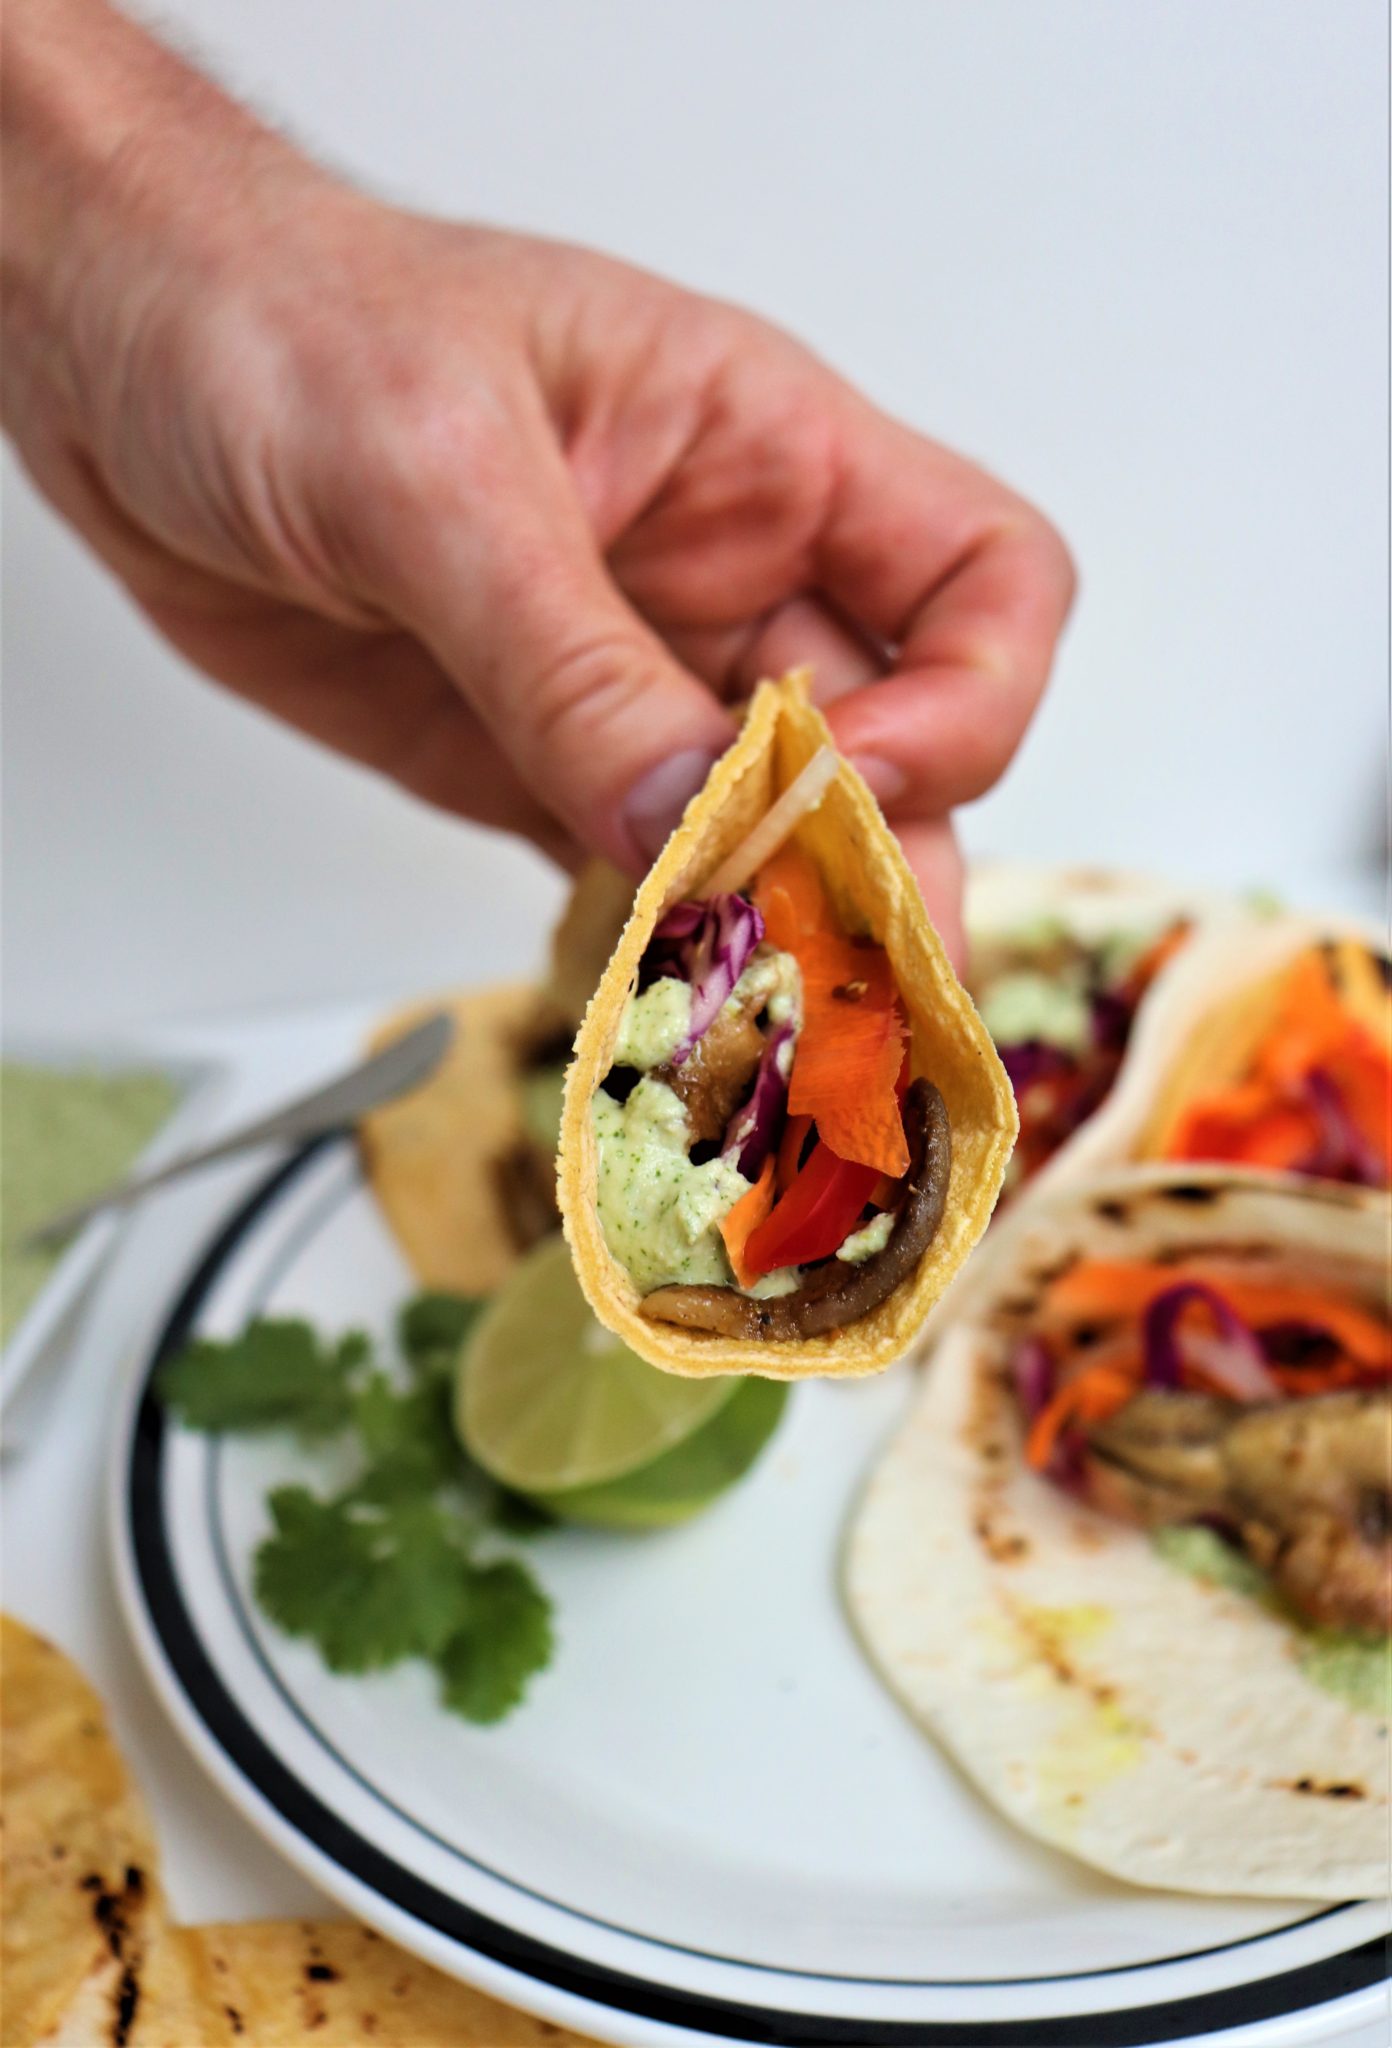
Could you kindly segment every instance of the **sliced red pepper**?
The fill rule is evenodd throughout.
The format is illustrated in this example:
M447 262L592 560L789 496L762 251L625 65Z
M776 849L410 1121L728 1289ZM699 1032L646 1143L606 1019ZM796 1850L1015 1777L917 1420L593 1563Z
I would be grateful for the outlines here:
M796 1177L808 1137L812 1130L812 1119L806 1116L790 1117L786 1121L778 1151L775 1186L779 1192L785 1191Z
M807 1263L832 1255L858 1223L863 1208L881 1179L879 1168L839 1158L823 1141L817 1143L808 1159L764 1222L750 1235L745 1244L743 1262L749 1273L760 1275L780 1267Z

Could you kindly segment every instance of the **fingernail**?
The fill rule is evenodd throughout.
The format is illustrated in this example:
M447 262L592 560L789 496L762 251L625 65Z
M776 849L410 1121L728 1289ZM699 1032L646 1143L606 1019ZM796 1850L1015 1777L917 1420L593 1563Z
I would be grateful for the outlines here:
M652 861L677 825L688 802L704 784L719 753L713 750L695 748L682 750L661 761L636 783L627 800L624 813L628 831L645 860Z
M901 797L908 787L908 778L902 768L880 756L855 754L850 757L851 764L861 776L881 806L886 806Z

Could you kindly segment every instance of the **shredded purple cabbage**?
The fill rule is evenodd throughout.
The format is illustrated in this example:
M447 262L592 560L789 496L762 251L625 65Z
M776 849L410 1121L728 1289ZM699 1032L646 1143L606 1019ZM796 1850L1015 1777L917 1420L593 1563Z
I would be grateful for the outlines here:
M1310 1175L1357 1185L1380 1187L1385 1183L1383 1163L1354 1121L1333 1078L1321 1068L1314 1068L1304 1077L1306 1098L1319 1120L1319 1138L1313 1152L1298 1169Z
M687 981L691 989L691 1018L689 1031L673 1052L672 1065L680 1066L720 1013L765 932L761 912L744 896L728 892L702 902L681 902L668 911L656 926L644 959L644 979L648 981L671 975Z
M1232 1390L1236 1393L1244 1382L1247 1390L1256 1396L1271 1389L1261 1345L1254 1331L1218 1291L1199 1282L1183 1282L1163 1291L1153 1299L1145 1311L1142 1332L1145 1381L1150 1385L1168 1389L1180 1388L1182 1359L1178 1339L1179 1324L1190 1303L1203 1302L1209 1310L1221 1339L1230 1350Z
M766 1040L749 1099L733 1116L725 1133L722 1152L750 1182L756 1181L781 1134L786 1106L794 1032L792 1024L776 1026Z
M1134 1013L1134 1005L1124 996L1100 990L1091 997L1091 1030L1093 1043L1098 1049L1119 1053L1124 1051L1130 1035Z
M1012 1363L1017 1396L1027 1424L1031 1424L1048 1402L1054 1390L1055 1375L1053 1361L1044 1343L1039 1338L1026 1338L1017 1346Z
M1071 1071L1075 1063L1068 1053L1044 1040L1030 1039L1012 1044L1004 1044L997 1048L1001 1060L1016 1095L1040 1080L1054 1077Z

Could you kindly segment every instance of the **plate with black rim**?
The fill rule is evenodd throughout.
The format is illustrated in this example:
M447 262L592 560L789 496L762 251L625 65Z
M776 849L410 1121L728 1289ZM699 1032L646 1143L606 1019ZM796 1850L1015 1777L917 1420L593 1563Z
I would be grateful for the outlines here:
M951 2043L953 2048L1178 2042L1237 2027L1252 2042L1308 2041L1349 2026L1376 2017L1385 1976L1383 1906L1205 1899L1124 1888L1021 1836L980 1800L886 1694L861 1656L838 1596L839 1555L846 1519L867 1466L912 1391L907 1367L865 1382L800 1385L754 1474L691 1524L643 1536L557 1529L531 1555L557 1609L558 1652L517 1712L497 1727L474 1727L441 1710L424 1666L340 1679L259 1613L249 1580L270 1487L327 1476L332 1456L274 1438L211 1439L176 1427L150 1394L156 1366L193 1335L232 1336L255 1314L303 1315L322 1328L386 1331L411 1282L345 1140L307 1148L239 1203L171 1294L125 1388L113 1452L111 1510L121 1596L139 1649L173 1721L230 1800L342 1907L437 1966L532 2011L614 2042Z

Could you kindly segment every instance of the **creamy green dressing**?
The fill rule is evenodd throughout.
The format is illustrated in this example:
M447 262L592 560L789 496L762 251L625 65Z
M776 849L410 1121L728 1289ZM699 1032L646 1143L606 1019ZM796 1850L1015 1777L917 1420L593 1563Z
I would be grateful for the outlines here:
M622 1015L613 1053L613 1064L646 1072L669 1063L691 1025L691 987L678 977L666 976L652 983L646 990L630 995ZM802 1018L801 971L792 955L763 944L754 953L724 1007L725 1013L766 1011L774 1026L790 1023L800 1029Z
M1392 1642L1384 1636L1302 1625L1281 1606L1267 1575L1210 1528L1185 1525L1153 1530L1152 1545L1168 1563L1196 1578L1253 1598L1279 1612L1291 1627L1296 1640L1295 1655L1300 1671L1313 1683L1358 1710L1386 1717L1392 1707Z
M1091 1035L1091 1010L1086 993L1076 981L1024 968L1004 974L987 988L980 1001L980 1014L995 1043L1009 1046L1038 1040L1078 1055L1087 1049Z
M741 1291L757 1299L772 1299L795 1292L802 1282L802 1270L797 1267L781 1267L759 1277L749 1286Z
M0 1067L0 1115L3 1119L3 1146L0 1150L0 1342L5 1341L48 1277L65 1247L28 1251L21 1248L24 1235L51 1212L86 1195L127 1169L169 1116L178 1099L178 1088L166 1075L155 1073L74 1071L5 1061Z
M622 1015L613 1054L613 1064L647 1071L670 1062L677 1047L690 1030L691 992L688 983L669 975L653 982L647 990L630 996Z
M1046 916L1024 921L993 949L988 943L977 950L981 968L978 1008L995 1042L1005 1046L1039 1040L1077 1056L1092 1045L1092 991L1113 988L1122 982L1156 935L1155 929L1113 931L1094 941L1085 941L1056 918Z
M751 1184L733 1165L719 1158L696 1165L688 1157L692 1134L682 1103L673 1090L653 1077L653 1070L667 1064L690 1027L691 997L688 983L666 976L627 1000L614 1046L613 1065L638 1069L644 1076L623 1104L600 1089L591 1110L599 1158L597 1212L609 1248L643 1294L665 1284L735 1285L719 1229L720 1221ZM725 1009L767 1013L770 1023L802 1028L801 974L793 955L761 944L741 976ZM851 1232L836 1255L849 1263L864 1261L884 1249L895 1219L887 1213ZM744 1291L758 1300L777 1298L796 1291L803 1277L798 1267L782 1267L761 1277Z
M1392 1644L1387 1637L1349 1631L1317 1629L1306 1631L1298 1653L1299 1668L1307 1678L1355 1708L1386 1720L1392 1712Z
M647 1074L621 1105L601 1089L596 1093L591 1110L599 1160L597 1210L608 1247L643 1294L666 1284L732 1284L733 1277L719 1233L719 1221L751 1185L732 1164L718 1157L697 1166L687 1156L691 1135L683 1105L671 1089Z
M836 1253L837 1258L848 1263L860 1263L874 1256L884 1249L892 1232L895 1220L893 1213L885 1211L875 1216L847 1237Z

